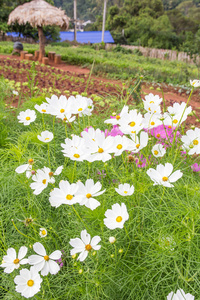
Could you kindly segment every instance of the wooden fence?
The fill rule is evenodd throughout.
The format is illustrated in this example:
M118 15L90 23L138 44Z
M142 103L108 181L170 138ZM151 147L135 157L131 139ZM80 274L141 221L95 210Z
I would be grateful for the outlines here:
M138 46L121 45L123 48L132 50L138 49L145 57L158 58L164 60L169 60L171 61L176 60L192 64L194 64L193 59L192 60L188 54L184 52L180 52L172 50L163 49L149 48ZM108 50L113 48L117 46L116 45L107 43L106 45L106 49ZM200 56L197 56L196 61L197 65L198 64L200 63Z

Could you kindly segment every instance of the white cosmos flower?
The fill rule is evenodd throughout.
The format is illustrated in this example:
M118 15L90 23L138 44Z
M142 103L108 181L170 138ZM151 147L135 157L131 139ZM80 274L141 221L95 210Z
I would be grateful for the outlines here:
M182 177L183 173L179 170L178 170L173 173L172 174L173 169L173 165L171 163L167 163L164 165L161 164L157 165L156 170L152 168L151 168L147 171L147 175L150 176L151 180L155 181L154 182L154 185L162 185L166 187L174 187L171 183L175 182Z
M35 109L41 113L47 113L47 105L49 104L45 103L40 104L42 105L37 105L37 103L34 107Z
M35 121L36 117L35 111L33 110L28 109L25 111L21 111L17 117L19 121L19 123L23 123L25 125L30 125L30 123Z
M181 141L183 142L183 147L185 150L189 150L188 154L191 155L195 154L200 154L200 129L198 128L193 129L195 130L188 130L185 135L181 137Z
M96 182L95 185L93 179L87 179L85 183L85 186L82 182L78 182L77 184L79 188L78 187L77 195L80 195L81 198L80 205L84 205L92 210L96 209L100 204L101 203L94 198L94 197L98 196L104 193L105 191L106 190L100 191L102 186L100 182Z
M92 113L91 112L93 111L94 107L92 99L88 98L86 98L87 103L87 107L81 112L79 114L80 117L83 115L91 116ZM78 96L77 94L76 99Z
M72 109L71 104L72 104L66 97L66 96L61 95L59 99L56 95L52 95L52 97L50 98L46 98L47 102L48 102L47 107L47 113L55 116L58 118L59 118L68 122L71 122L75 120L75 116L73 117L71 117L72 113Z
M121 119L123 115L128 113L128 106L124 106L121 112L117 115L116 116L115 118L112 118L104 121L104 123L115 125L119 124L119 122Z
M133 194L134 192L134 188L133 184L131 187L130 184L126 183L124 184L119 184L118 188L115 188L115 191L122 196L129 196Z
M71 106L71 110L73 114L79 114L81 117L83 113L87 108L88 107L88 103L87 98L80 95L75 96L77 97L72 96L68 98L69 103L70 101Z
M152 151L151 151L154 156L157 157L163 157L166 152L166 151L163 145L161 144L157 144L153 146Z
M86 132L82 132L83 139L85 140L86 149L88 155L86 159L91 162L96 161L101 161L105 162L111 159L112 158L110 153L114 152L113 151L113 147L114 139L112 136L105 137L105 134L99 129L98 128L95 132L95 137L90 136L90 131Z
M194 300L195 298L194 296L188 293L186 295L185 293L182 289L178 289L176 293L172 292L169 293L167 297L167 300Z
M26 269L24 269L20 270L20 275L17 275L14 279L16 286L15 290L19 293L24 297L26 298L30 298L40 291L40 286L42 282L42 279L37 271L34 267L31 267L30 270Z
M174 103L173 106L168 107L168 112L164 113L164 125L169 125L175 127L179 124L180 124L186 120L189 113L191 113L192 109L191 106L187 107L185 106L187 106L185 102L180 103L182 104L176 103Z
M114 137L113 142L113 151L115 156L118 156L122 154L122 152L129 149L129 145L131 141L130 139L125 136L122 136L118 135Z
M119 129L125 134L137 134L142 128L143 130L143 117L141 113L138 113L136 109L132 110L130 110L129 113L124 113L122 116L119 121Z
M112 230L118 228L123 228L125 221L127 221L129 219L129 215L127 211L126 205L123 202L121 205L117 203L112 205L112 209L108 209L105 213L105 216L104 223L106 226L108 228Z
M142 149L147 146L148 142L148 133L143 131L140 133L140 137L139 137L136 135L131 135L130 143L129 144L129 148L127 150L131 151L135 153L139 152Z
M190 80L190 84L194 87L199 87L200 85L200 80L194 79L196 80Z
M61 146L63 149L64 150L60 150L65 154L62 154L66 157L68 157L72 160L77 161L82 161L87 158L88 155L87 152L85 144L85 140L78 136L74 135L73 134L72 139L67 138L65 139L65 143L62 143Z
M31 189L35 190L34 191L33 194L37 195L41 193L48 185L48 183L54 184L55 182L55 180L53 176L52 176L53 174L50 169L51 168L45 167L42 169L38 169L35 175L32 176L32 180L36 182L31 183L30 185Z
M144 128L149 129L156 127L160 125L162 125L162 120L161 122L162 115L160 114L154 114L146 113L145 115L144 113L144 118L143 122Z
M19 166L15 169L15 173L16 172L19 174L26 172L26 177L29 178L30 178L32 174L31 173L33 163L34 165L34 161L33 159L29 159L28 162L28 164L24 164L20 166Z
M72 204L79 203L81 199L81 196L76 194L78 193L77 192L79 187L77 183L73 183L71 184L67 181L63 181L62 179L59 184L59 188L54 188L53 191L50 192L50 197L49 199L51 206L56 207L56 208L63 204L74 205Z
M77 253L80 253L77 259L77 260L84 261L88 255L89 251L94 250L99 250L101 247L102 246L97 244L101 241L101 238L99 236L95 236L91 239L90 233L89 235L86 230L82 230L81 233L81 240L80 238L70 239L70 245L74 248L70 250L70 255L73 255Z
M52 132L50 132L46 130L46 131L41 132L41 135L37 135L37 138L41 141L45 143L47 143L51 141L52 141L53 137L54 137Z
M62 252L59 250L54 251L54 252L49 255L48 256L44 247L41 243L37 242L33 245L33 250L38 254L36 255L32 255L28 257L28 260L30 265L34 265L36 269L38 272L41 271L41 275L45 276L49 274L49 273L53 275L57 274L60 269L60 266L54 261L61 258Z
M14 269L18 269L20 266L21 265L28 264L28 259L22 259L26 256L28 249L26 246L22 246L19 250L18 255L17 257L16 250L13 248L9 248L7 251L7 255L3 256L3 262L0 266L0 267L5 268L4 271L5 273L9 273L13 272Z
M39 233L40 237L42 237L42 238L47 236L47 230L44 228L40 228L40 232Z

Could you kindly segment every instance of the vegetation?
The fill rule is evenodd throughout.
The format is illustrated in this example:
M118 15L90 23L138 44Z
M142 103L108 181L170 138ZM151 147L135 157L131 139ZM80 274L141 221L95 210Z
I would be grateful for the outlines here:
M70 64L80 65L90 67L95 61L93 72L95 74L103 74L111 78L125 79L135 78L141 76L143 76L145 80L170 83L182 85L188 85L189 79L194 78L198 78L198 70L196 66L177 61L170 61L151 58L141 56L140 52L131 53L127 52L128 53L119 52L115 52L116 50L109 52L102 49L97 51L89 46L71 47L67 44L63 43L66 47L58 45L53 46L49 45L46 47L46 51L54 51L57 53L61 54L63 60ZM2 42L0 46L0 53L11 53L13 48L13 43ZM35 50L38 50L38 45L34 45L24 44L25 50L29 51L29 53L34 53Z
M125 152L105 162L99 161L88 162L75 161L63 155L61 145L67 138L72 139L72 135L80 136L85 127L92 126L104 131L113 127L103 122L114 112L113 116L120 113L124 104L129 104L129 110L137 109L137 113L144 113L144 107L141 101L137 104L131 100L127 90L123 90L120 97L112 98L112 108L99 112L94 101L94 109L91 116L77 117L77 122L68 123L49 114L42 114L35 110L34 105L46 102L44 97L52 97L49 93L25 100L22 93L22 106L16 108L9 104L13 86L2 78L0 80L1 109L0 117L1 135L0 161L1 167L0 177L1 183L0 229L1 233L1 260L6 258L8 248L13 248L18 252L21 246L27 247L28 251L26 258L35 254L33 245L37 242L43 244L48 254L56 250L62 250L59 273L42 277L41 288L35 290L36 295L31 299L67 299L71 300L82 299L88 300L97 299L147 300L166 299L169 293L181 289L199 299L199 261L200 205L199 170L194 172L191 166L199 162L199 156L183 152L181 137L186 132L184 123L173 132L172 140L149 134L148 145L135 153ZM50 204L49 195L59 187L59 182L68 180L70 184L80 182L85 183L87 179L92 179L102 185L103 194L95 198L101 203L96 209L92 210L84 205L69 205L63 204L56 208ZM19 174L14 170L31 159L35 160L32 167L33 173L46 166L55 172L56 168L63 165L62 174L55 176L55 184L50 184L36 196L30 186L34 177L27 178L25 173ZM169 163L173 163L174 170L180 170L184 175L173 183L174 187L166 187L162 185L154 185L147 171L151 168L155 169L160 164ZM78 256L69 254L73 247L69 243L71 239L80 238L81 231L86 229L91 236L100 236L100 250L91 249L87 244L88 257L83 261L77 260ZM10 274L5 273L4 262L0 269L1 277L0 298L10 300L23 299L16 289L14 281L22 269L30 269L29 264L21 265ZM117 203L126 205L129 217L121 228L110 229L104 224L105 212ZM28 126L18 122L17 116L28 109L34 110L37 116L36 120ZM134 186L134 192L129 196L122 196L115 189L124 182ZM157 143L165 143L166 151L163 157L153 157L152 148ZM47 144L37 138L45 129L54 133L54 139ZM47 230L47 236L41 237L40 228ZM108 241L111 236L117 240L112 244ZM110 99L110 95L105 95L104 102ZM164 105L162 111L168 108ZM197 146L197 141L193 144Z

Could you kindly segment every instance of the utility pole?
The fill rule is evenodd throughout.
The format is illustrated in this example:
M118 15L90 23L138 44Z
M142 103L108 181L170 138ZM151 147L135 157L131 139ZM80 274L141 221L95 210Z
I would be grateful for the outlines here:
M74 0L74 23L75 21L74 26L74 41L77 41L77 0Z
M104 6L103 17L102 32L102 42L104 42L104 36L105 28L106 14L106 10L107 0L104 0Z

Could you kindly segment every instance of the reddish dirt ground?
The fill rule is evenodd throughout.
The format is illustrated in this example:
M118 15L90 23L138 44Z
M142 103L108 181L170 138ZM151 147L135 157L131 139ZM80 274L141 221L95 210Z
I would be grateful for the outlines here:
M58 88L63 92L64 90L75 91L80 92L78 93L84 92L87 81L90 73L89 69L67 64L63 62L60 64L55 65L51 61L50 66L55 68L53 73L60 74L64 74L70 77L70 78L75 77L77 78L77 82L66 80L61 84L59 80L55 80L54 83L50 80L45 80L44 76L38 77L39 87L48 87L53 85ZM88 95L95 94L103 95L108 94L114 94L119 93L119 87L122 87L122 81L118 80L110 80L106 78L98 77L92 75L91 77L94 84L89 84L87 92L88 92ZM180 94L174 87L164 84L161 86L163 90L166 103L166 106L171 105L175 102L181 103L182 102L187 102L189 96L184 91ZM195 90L192 96L192 100L190 100L190 104L195 112L199 119L200 117L200 98L199 89L195 89ZM143 83L141 94L143 99L146 94L152 93L161 97L162 97L162 92L156 89L160 85L154 85L154 90L149 88L153 85L149 83ZM4 77L13 80L22 82L27 81L27 74L14 74L0 70L0 75L4 75ZM5 58L9 58L13 60L14 66L19 66L18 62L23 63L19 56L4 55L0 55L0 66L3 61L10 61ZM188 125L193 125L197 126L200 125L195 116L190 116L188 119ZM38 71L42 71L44 72L49 70L46 66L42 69L38 67Z

